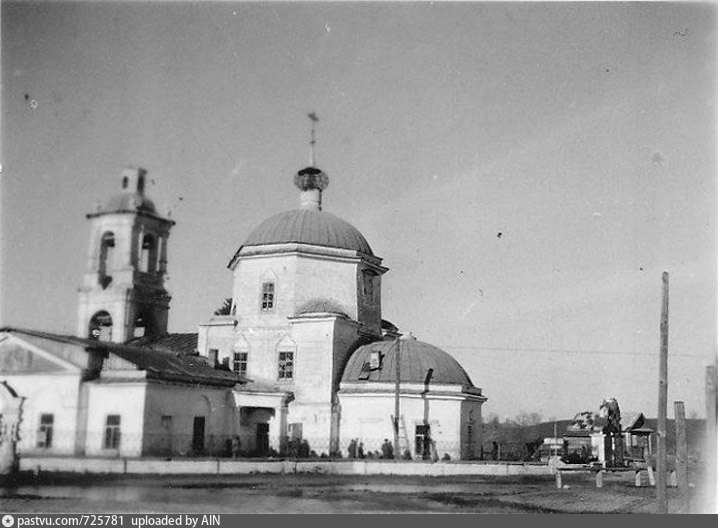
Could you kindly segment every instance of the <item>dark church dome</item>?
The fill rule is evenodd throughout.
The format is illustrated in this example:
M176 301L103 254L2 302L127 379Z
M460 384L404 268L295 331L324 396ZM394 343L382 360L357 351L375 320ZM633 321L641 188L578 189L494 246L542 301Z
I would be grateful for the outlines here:
M472 387L473 385L468 375L456 359L436 346L411 338L399 340L400 352L400 374L402 383L424 383L429 369L433 369L431 383L457 385ZM396 341L388 340L369 344L360 347L352 354L347 363L342 376L342 382L354 383L359 381L376 382L396 382ZM381 358L379 367L371 370L366 370L371 362L372 352L379 352Z

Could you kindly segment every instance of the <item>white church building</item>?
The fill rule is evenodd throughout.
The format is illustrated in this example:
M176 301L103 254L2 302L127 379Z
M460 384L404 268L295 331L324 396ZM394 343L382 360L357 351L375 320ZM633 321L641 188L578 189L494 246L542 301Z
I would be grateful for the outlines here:
M229 313L200 323L196 334L169 334L167 330L170 296L165 287L169 235L174 222L160 215L145 193L145 170L129 169L120 174L121 191L87 217L91 227L89 250L79 297L77 336L63 336L41 331L12 328L0 328L0 383L23 399L18 448L20 453L135 457L144 456L222 456L238 449L244 457L292 453L301 444L318 455L346 455L359 443L365 453L381 452L384 441L399 438L398 452L416 458L472 459L481 454L481 407L486 399L456 360L439 348L402 335L381 314L381 280L387 269L355 226L322 209L322 192L328 184L328 176L312 165L295 174L294 182L300 192L298 208L272 216L253 229L228 263L235 279Z

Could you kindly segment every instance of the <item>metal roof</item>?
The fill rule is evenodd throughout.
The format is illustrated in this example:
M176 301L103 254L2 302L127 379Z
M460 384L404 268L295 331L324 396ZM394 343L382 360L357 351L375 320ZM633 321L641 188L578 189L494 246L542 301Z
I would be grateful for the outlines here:
M2 328L0 330L14 334L33 343L40 348L56 353L62 353L61 348L73 347L84 352L90 350L106 351L110 356L104 362L102 370L113 370L122 369L131 364L136 370L145 371L147 378L196 384L232 386L238 383L248 383L247 378L228 370L211 368L200 355L193 355L154 348L115 343L54 334L45 332L11 328ZM166 337L171 339L171 335Z
M140 211L152 214L156 214L156 209L153 201L142 193L136 192L123 192L113 195L106 204L102 206L99 212L106 213L134 211Z
M197 354L198 333L171 333L159 336L146 336L130 339L126 344L154 350L186 354Z
M474 387L468 375L459 363L452 356L435 346L415 339L399 339L401 365L400 366L401 381L408 383L424 383L429 369L434 369L430 383L434 384L453 384ZM360 347L352 354L347 363L342 376L342 382L395 382L396 376L396 340L388 340L369 344ZM373 370L366 370L371 362L371 355L376 350L381 356L380 367Z
M329 247L353 250L368 255L374 255L368 243L361 233L349 223L334 215L324 211L305 209L298 209L277 214L264 221L250 233L243 246L258 246L289 243L301 243Z

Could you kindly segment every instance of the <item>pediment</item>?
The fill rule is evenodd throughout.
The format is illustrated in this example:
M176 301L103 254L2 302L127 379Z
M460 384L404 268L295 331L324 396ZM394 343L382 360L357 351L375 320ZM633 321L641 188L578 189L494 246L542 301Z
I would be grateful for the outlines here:
M5 374L37 374L71 372L77 372L78 368L61 359L53 357L49 352L43 351L36 348L17 339L9 338L0 342L0 373Z

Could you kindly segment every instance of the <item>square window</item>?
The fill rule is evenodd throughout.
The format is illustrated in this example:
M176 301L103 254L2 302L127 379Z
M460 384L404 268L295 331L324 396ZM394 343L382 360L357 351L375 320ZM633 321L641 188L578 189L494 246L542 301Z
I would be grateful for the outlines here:
M278 377L280 380L283 379L288 380L293 378L293 358L294 352L285 351L283 352L279 352Z
M271 282L267 282L262 284L261 309L263 311L274 311L275 291L275 284Z

